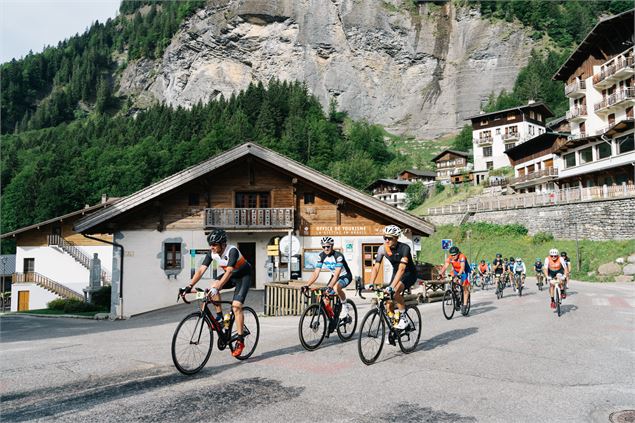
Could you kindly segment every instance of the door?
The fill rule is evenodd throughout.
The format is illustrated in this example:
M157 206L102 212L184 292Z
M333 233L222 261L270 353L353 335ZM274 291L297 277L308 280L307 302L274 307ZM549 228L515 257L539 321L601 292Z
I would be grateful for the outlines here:
M28 291L19 291L18 294L18 306L17 310L20 311L28 311L29 309L29 296L30 292Z
M363 255L362 260L363 280L364 284L370 283L370 279L372 271L372 269L378 249L383 244L362 244ZM376 282L383 284L384 278L384 262L380 263L379 273Z
M252 242L240 242L237 246L239 250L247 261L251 264L251 283L250 287L255 289L256 285L256 243Z

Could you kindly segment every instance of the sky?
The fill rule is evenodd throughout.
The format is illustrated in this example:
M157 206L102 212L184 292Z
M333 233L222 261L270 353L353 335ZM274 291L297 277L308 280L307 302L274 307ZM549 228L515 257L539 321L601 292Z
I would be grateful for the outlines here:
M34 53L41 52L46 45L53 45L78 33L82 33L96 20L103 22L116 16L121 0L0 0L0 62L4 63L14 58L18 59L26 55L31 49Z

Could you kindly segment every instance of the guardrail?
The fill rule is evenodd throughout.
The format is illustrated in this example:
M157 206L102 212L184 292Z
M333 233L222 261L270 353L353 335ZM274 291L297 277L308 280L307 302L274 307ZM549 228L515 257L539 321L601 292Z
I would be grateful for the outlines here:
M484 197L468 204L453 205L433 208L428 208L428 215L459 214L470 212L501 210L524 208L542 206L551 206L603 199L635 197L635 185L630 185L625 184L618 186L610 186L564 189L558 191L547 193L537 193L510 195L488 198Z

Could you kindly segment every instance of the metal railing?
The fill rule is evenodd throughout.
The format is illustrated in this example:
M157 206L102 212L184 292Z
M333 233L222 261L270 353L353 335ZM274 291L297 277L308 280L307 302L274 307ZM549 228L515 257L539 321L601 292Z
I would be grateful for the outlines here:
M602 70L598 73L593 75L593 83L597 84L601 82L610 77L622 69L626 67L633 67L634 63L634 59L632 56L628 57L619 55Z
M510 182L512 185L534 180L545 177L558 177L558 168L548 168L516 177L512 178Z
M90 257L79 248L72 242L67 240L59 235L47 235L48 246L54 245L62 249L62 250L70 255L84 267L90 271ZM111 276L110 272L102 267L102 269L100 277L102 282L106 285L110 285L111 281Z
M628 87L617 91L599 102L594 104L594 109L596 112L602 109L609 107L618 103L625 100L633 99L635 100L635 87Z
M513 132L509 133L506 133L502 134L502 138L504 141L511 140L518 140L519 138L519 133L517 132Z
M565 86L565 96L577 91L585 90L585 82L586 81L577 79L577 80L572 83Z
M52 280L36 272L28 272L24 273L14 273L12 276L12 283L32 283L37 285L63 298L72 299L76 299L84 301L84 297L82 294L75 291L58 282Z
M492 144L493 142L493 137L489 136L491 137L482 137L477 139L477 145L485 145Z
M213 209L205 209L205 228L219 227L233 229L285 229L292 228L294 224L294 208L225 208Z
M635 185L630 185L624 184L617 186L609 186L563 189L552 192L538 193L518 194L494 197L483 197L472 200L470 203L432 208L428 208L428 215L457 214L462 214L468 212L472 212L513 209L542 206L550 206L595 200L617 198L635 197Z
M578 117L587 116L587 109L586 105L583 105L579 107L575 107L570 110L566 112L566 118L569 119L573 119Z

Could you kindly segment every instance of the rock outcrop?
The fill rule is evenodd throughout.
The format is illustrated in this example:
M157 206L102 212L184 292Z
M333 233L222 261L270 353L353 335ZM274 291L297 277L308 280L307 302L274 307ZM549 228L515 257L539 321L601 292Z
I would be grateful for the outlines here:
M481 19L478 11L446 3L442 6L431 4L416 6L409 0L359 2L354 0L309 0L301 2L290 0L217 0L200 10L184 23L161 59L154 62L143 60L128 64L119 83L119 94L133 96L139 107L154 101L185 107L223 95L227 97L254 82L266 82L273 78L304 81L326 108L332 98L337 100L339 110L346 111L354 118L382 124L395 132L431 137L455 131L465 124L464 118L479 112L482 103L490 93L511 88L520 69L526 65L533 43L526 30L517 24L491 22Z

